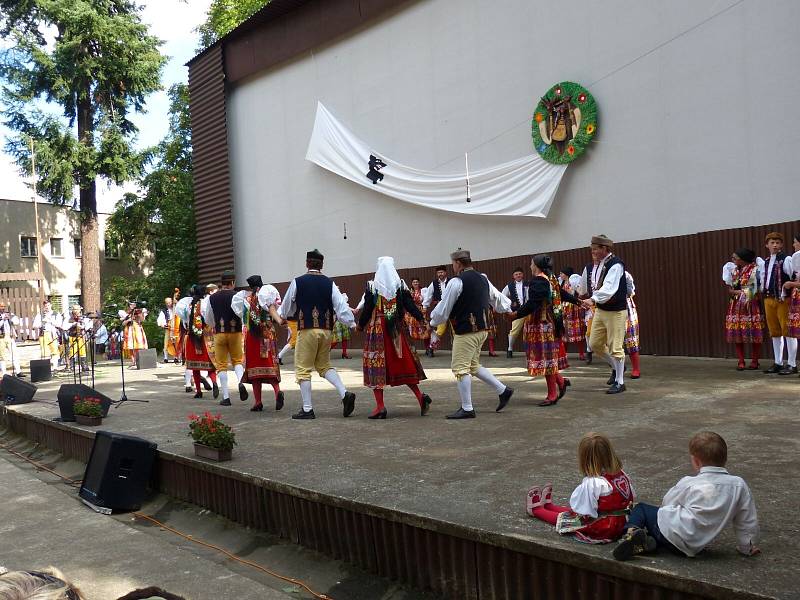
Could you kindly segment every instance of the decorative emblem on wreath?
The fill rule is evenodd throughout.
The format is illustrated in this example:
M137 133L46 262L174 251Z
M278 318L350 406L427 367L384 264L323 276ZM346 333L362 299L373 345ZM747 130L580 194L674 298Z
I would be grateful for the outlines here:
M541 98L534 112L532 122L532 137L534 146L543 159L554 164L565 164L571 162L583 153L597 131L597 107L593 96L582 86L576 83L564 81L555 85Z

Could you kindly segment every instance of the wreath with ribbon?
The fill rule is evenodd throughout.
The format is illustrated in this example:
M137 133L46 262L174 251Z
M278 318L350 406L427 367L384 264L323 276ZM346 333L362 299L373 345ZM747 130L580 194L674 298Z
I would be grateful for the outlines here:
M597 106L593 97L584 87L577 83L565 81L552 86L540 100L534 111L532 121L532 138L534 147L544 160L556 164L567 164L579 157L593 139L597 130Z

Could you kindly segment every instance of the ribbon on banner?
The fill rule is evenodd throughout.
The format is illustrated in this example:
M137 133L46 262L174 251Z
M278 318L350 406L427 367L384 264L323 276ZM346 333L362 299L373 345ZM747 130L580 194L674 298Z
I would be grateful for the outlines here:
M334 173L372 190L422 207L465 214L515 216L546 218L567 165L551 164L535 154L488 168L467 172L444 174L416 169L397 162L375 150L355 135L333 116L322 103L318 102L314 126L305 159ZM467 198L467 180L469 188L469 202Z

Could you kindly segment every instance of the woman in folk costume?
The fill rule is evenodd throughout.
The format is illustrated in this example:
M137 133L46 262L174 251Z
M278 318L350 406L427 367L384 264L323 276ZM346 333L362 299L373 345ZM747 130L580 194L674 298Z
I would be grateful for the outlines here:
M639 325L638 312L633 297L635 294L635 285L632 275L626 271L625 274L627 286L627 311L626 332L623 344L626 354L628 354L631 360L632 369L631 378L636 379L640 378L640 365L639 354L640 350L639 333Z
M422 340L425 344L427 350L429 343L430 331L425 322L421 322L414 318L410 313L406 312L404 318L410 340ZM413 302L419 311L424 315L423 304L423 290L421 287L419 278L414 277L411 281L411 287L410 291Z
M744 347L746 343L752 344L751 362L747 369L758 370L761 345L763 341L765 324L761 308L760 277L755 252L746 248L741 248L732 255L732 260L723 267L722 279L728 287L729 303L725 322L726 341L735 345L736 354L738 359L737 370L741 371L745 369Z
M351 357L347 354L348 344L351 337L350 328L341 323L338 319L336 319L333 328L331 342L331 349L335 348L340 342L342 346L342 350L341 359L350 359ZM345 302L349 304L349 299L346 293L343 293L342 296Z
M411 293L396 271L393 257L379 257L374 279L367 284L358 324L358 329L364 331L363 369L364 385L372 389L375 397L376 406L368 419L386 419L387 413L383 398L384 387L406 385L412 390L417 399L423 416L428 412L431 401L430 397L420 391L418 383L426 378L416 353L410 347L406 338L405 313L411 314L419 321L424 320L423 314L414 303Z
M585 327L585 308L580 305L567 304L563 306L562 314L564 325L564 334L562 338L565 355L568 348L568 344L573 343L578 345L579 360L585 360L585 354L584 349L586 344ZM580 282L580 275L576 275L574 271L571 267L566 267L560 272L562 290L572 294L576 294L577 287Z
M214 365L209 355L204 334L206 324L202 315L202 303L205 293L205 288L199 284L191 287L191 297L185 297L178 301L175 310L182 323L183 327L186 331L183 350L186 370L192 372L196 392L194 398L202 398L201 382L202 384L201 371L206 369L215 389L217 387L217 377Z
M275 396L275 410L281 410L284 405L284 394L280 389L280 372L277 349L275 324L284 324L277 311L281 301L279 291L273 285L263 285L260 275L253 275L246 280L251 291L240 291L232 299L232 310L242 319L244 339L244 376L242 382L251 384L253 389L254 403L250 410L257 413L263 410L261 397L262 383L267 383L272 386Z
M552 260L549 256L540 254L533 257L531 264L531 270L533 277L530 282L528 300L516 313L512 313L512 319L530 316L525 325L524 336L528 344L527 361L529 374L534 377L542 375L546 378L548 393L546 399L537 405L542 406L551 406L556 404L565 394L570 381L560 375L559 360L563 322L561 317L562 299L576 304L579 300L570 293L562 291L560 286L553 274Z
M123 350L131 359L131 364L129 368L136 368L138 352L140 350L148 348L148 341L142 324L147 315L147 310L142 308L138 308L135 302L129 302L128 312L120 310L118 314L122 321L123 331Z
M800 233L794 235L793 244L795 251L791 258L792 280L784 283L784 287L785 293L789 298L788 338L800 338ZM797 368L796 361L797 347L795 344L794 349L794 355L792 355L792 349L788 347L788 368L780 372L780 374L797 374Z

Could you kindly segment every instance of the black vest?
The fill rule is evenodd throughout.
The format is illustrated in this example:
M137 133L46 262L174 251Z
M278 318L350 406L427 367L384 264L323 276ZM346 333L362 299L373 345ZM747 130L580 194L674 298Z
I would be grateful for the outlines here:
M320 273L308 273L295 279L296 287L296 299L297 311L295 315L298 325L298 330L307 329L323 329L332 330L334 322L334 311L332 297L333 281Z
M441 301L442 295L442 285L438 278L434 278L432 282L433 290L432 301L437 302ZM445 285L450 281L450 278L446 278Z
M487 312L489 308L489 283L483 275L473 269L463 270L457 277L462 280L462 291L451 312L450 317L456 334L463 334L485 330L487 321Z
M627 310L627 281L624 274L625 270L625 265L618 257L612 256L604 265L598 281L598 288L601 287L607 274L611 267L618 264L622 267L623 273L619 280L618 289L608 301L602 304L597 304L597 308L607 311L618 311ZM591 275L591 271L588 273Z
M765 285L764 296L769 297L780 298L782 293L783 285L789 278L785 273L783 269L783 264L787 256L784 252L778 252L770 275L769 270L769 263L771 256L765 257L765 262L764 287ZM768 274L770 278L769 284L767 287L767 278Z
M209 296L209 301L214 314L214 329L215 333L234 333L242 331L242 321L232 309L232 298L237 292L231 289L222 289Z
M513 280L507 284L509 290L509 294L512 305L512 309L516 310L520 308L526 302L527 298L518 298L517 292L516 281ZM529 286L528 282L523 280L522 282L523 295L526 295L526 291Z

